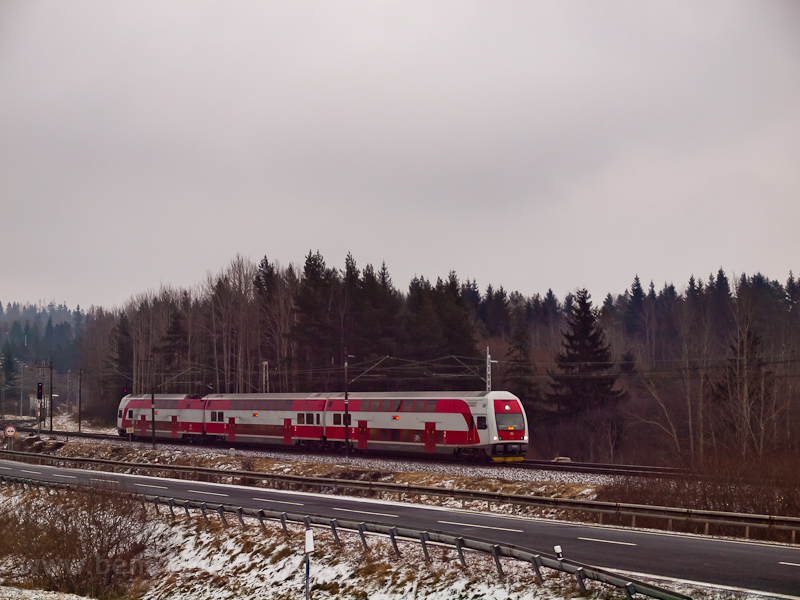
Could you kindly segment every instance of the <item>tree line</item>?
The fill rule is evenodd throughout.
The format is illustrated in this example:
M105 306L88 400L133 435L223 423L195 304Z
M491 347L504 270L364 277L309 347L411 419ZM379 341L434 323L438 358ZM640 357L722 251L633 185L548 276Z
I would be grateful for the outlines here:
M758 274L730 279L722 269L703 280L692 277L680 291L672 284L644 286L637 275L625 292L595 302L584 288L559 300L553 292L528 296L489 285L482 291L474 280L460 280L454 271L435 281L416 276L402 292L394 286L386 265L360 267L349 254L342 270L328 266L320 253L309 252L302 266L283 266L265 257L259 264L238 256L226 268L190 289L166 288L133 296L120 310L88 309L7 307L0 317L4 388L10 396L15 390L15 366L24 361L52 360L58 371L80 368L84 373L85 406L97 418L111 420L120 397L126 393L162 393L321 392L344 390L344 362L349 361L348 388L357 391L486 389L486 348L497 362L492 375L493 389L509 389L522 399L530 421L532 453L549 458L561 453L575 459L702 464L722 455L757 459L778 454L797 454L800 413L798 353L800 346L800 282L790 273L785 285Z

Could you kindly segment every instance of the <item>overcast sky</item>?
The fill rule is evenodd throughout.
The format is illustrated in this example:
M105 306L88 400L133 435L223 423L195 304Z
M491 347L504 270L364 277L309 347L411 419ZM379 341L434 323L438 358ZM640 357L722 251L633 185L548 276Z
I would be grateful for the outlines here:
M800 271L800 1L606 1L268 2L0 1L0 300L119 306L135 294L166 285L190 288L226 265L237 255L301 264L309 250L320 250L329 265L341 268L349 251L360 267L385 261L397 287L404 290L415 273L434 280L450 272L529 295L552 288L558 296L585 286L598 302L607 292L622 293L635 277L683 287L691 274L704 278L721 267L731 275L758 271L784 282L790 270Z

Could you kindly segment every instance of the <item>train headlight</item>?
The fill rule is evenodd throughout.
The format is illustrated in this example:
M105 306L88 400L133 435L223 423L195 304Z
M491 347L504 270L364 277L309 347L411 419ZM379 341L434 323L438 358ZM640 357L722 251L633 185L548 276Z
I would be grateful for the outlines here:
M523 439L527 441L528 439L528 435L525 435Z
M494 441L498 441L498 439L499 439L497 435L496 434L493 438Z
M506 404L508 405L505 405L505 410L508 411L510 410L510 405Z

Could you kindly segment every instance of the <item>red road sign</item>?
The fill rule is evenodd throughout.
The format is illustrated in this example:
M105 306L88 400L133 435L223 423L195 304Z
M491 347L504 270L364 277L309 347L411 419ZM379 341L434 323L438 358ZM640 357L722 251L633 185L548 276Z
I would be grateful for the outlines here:
M10 425L5 428L4 432L6 437L13 437L16 435L17 431L15 427L11 425Z

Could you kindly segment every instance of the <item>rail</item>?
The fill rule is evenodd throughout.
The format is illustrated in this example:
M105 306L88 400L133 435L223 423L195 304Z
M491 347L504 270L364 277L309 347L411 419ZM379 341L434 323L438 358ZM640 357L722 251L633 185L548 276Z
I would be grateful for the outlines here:
M674 521L703 524L705 534L709 534L709 524L742 527L745 539L749 539L751 528L789 531L792 544L796 543L800 524L800 518L795 517L724 512L587 500L562 499L472 490L464 490L390 483L361 481L246 471L224 470L192 466L126 462L101 459L58 457L35 453L0 450L0 455L25 462L88 465L128 470L148 473L171 473L197 480L218 481L223 478L237 478L243 481L262 481L297 486L302 491L313 489L349 490L381 497L385 494L396 495L399 501L410 498L418 500L421 496L461 500L464 508L467 501L486 502L489 511L493 505L510 505L516 514L521 506L582 513L597 513L602 525L604 515L630 518L630 527L636 527L637 519L645 518L666 521L667 530L672 530Z
M628 476L655 478L668 478L692 475L692 470L672 467L663 467L632 465L618 465L594 463L549 461L541 460L527 459L517 462L488 463L488 466L546 470L550 471L582 473L599 475ZM54 430L41 432L48 435L68 437L82 437L92 439L103 439L117 441L123 438L116 434L109 434ZM160 443L175 443L181 441L159 437L156 441ZM273 448L285 452L297 451L297 446ZM19 426L17 430L32 433L37 429ZM417 460L428 460L445 461L442 457L438 456L433 459L423 456ZM138 438L143 442L150 442L152 438Z
M279 521L282 525L284 533L288 534L287 522L302 524L308 529L313 525L330 528L337 545L342 546L337 530L342 529L358 533L365 552L369 551L366 532L390 537L396 557L402 556L397 541L421 543L426 562L432 562L426 543L431 542L452 547L457 551L461 566L467 568L464 550L472 550L491 555L501 579L505 576L500 557L507 557L528 563L532 566L536 580L540 584L544 583L541 568L547 568L574 575L581 591L586 592L585 580L593 580L617 587L623 590L630 600L636 593L660 600L692 600L690 597L586 564L559 557L555 557L516 545L499 544L469 536L458 536L435 530L425 530L407 527L389 526L367 521L353 521L310 514L273 511L266 509L254 509L222 504L215 504L189 500L176 500L170 497L139 495L144 506L146 502L153 504L157 513L161 514L159 506L167 507L173 517L176 508L184 510L187 517L191 518L190 509L200 510L207 522L210 514L218 514L225 527L229 526L225 514L236 515L242 527L246 529L245 516L257 519L262 530L266 530L264 519ZM33 479L8 476L0 476L0 484L12 485L16 483L22 486L39 490L43 487L49 492L79 487L73 484L43 483Z

